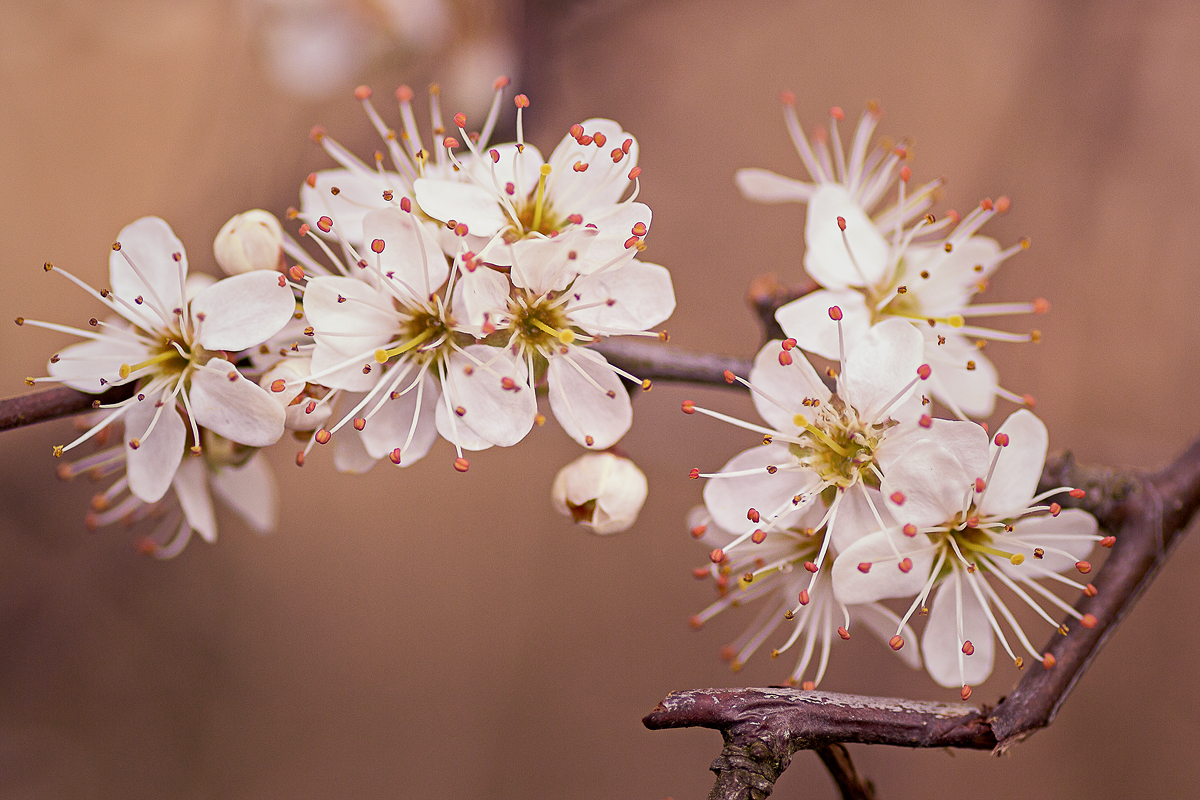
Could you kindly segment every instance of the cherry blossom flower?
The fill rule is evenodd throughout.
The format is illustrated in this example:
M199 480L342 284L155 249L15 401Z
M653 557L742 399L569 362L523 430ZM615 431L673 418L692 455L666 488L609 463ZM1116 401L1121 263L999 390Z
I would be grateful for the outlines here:
M814 560L825 550L825 559L832 563L833 553L822 546L828 532L813 534L825 510L822 503L810 505L793 527L773 529L759 537L754 547L741 549L732 555L724 555L721 561L693 571L697 578L713 577L719 598L690 620L696 630L723 610L766 597L759 616L735 642L723 649L723 654L736 672L781 625L789 622L792 628L784 643L772 651L773 660L803 639L800 657L787 682L809 690L817 688L825 674L835 638L850 639L852 620L860 620L867 629L887 641L901 620L878 602L846 607L833 594L828 568L818 569ZM705 508L699 507L688 516L691 532L705 547L725 552L737 536L717 526ZM910 667L920 667L920 658L915 649L897 651ZM819 638L822 647L813 679L805 680Z
M203 285L204 280L189 279L186 256L181 243L162 219L146 216L123 229L110 257L110 289L97 290L47 262L46 270L65 276L121 316L106 321L90 320L91 330L23 319L19 323L70 333L88 340L65 348L50 359L48 378L30 379L26 382L55 381L92 394L114 386L136 383L136 392L128 399L103 407L109 410L94 427L67 445L54 447L56 457L71 450L120 418L125 424L128 479L131 492L147 504L160 500L171 486L189 437L194 453L202 449L200 427L238 443L258 448L275 442L283 433L284 412L268 394L236 369L237 353L255 346L277 333L294 316L295 302L290 288L281 274L259 270Z
M629 529L635 522L648 494L648 483L645 475L630 459L607 452L586 454L562 468L557 474L551 489L551 502L558 512L598 534L612 534Z
M312 401L314 408L337 401L350 407L332 427L318 430L312 441L323 444L350 422L371 459L387 457L395 464L405 466L424 456L440 432L459 452L454 466L464 472L470 464L461 451L516 444L532 427L537 407L522 362L503 349L480 344L454 319L448 299L452 294L462 260L450 265L429 232L411 213L389 208L367 213L362 225L371 247L362 257L346 242L354 260L351 268L336 262L343 274L312 278L305 287L304 308L314 345L299 348L312 356L303 376L274 379L270 389L284 396L297 396L299 386L316 383L337 390ZM362 459L352 459L355 471L362 471ZM334 228L331 219L321 221L327 231Z
M1054 659L1035 648L992 584L1002 584L1054 628L1067 632L1040 604L1036 597L1091 627L1097 620L1076 610L1036 581L1045 578L1093 594L1095 589L1058 573L1073 569L1085 575L1092 569L1085 559L1097 541L1110 547L1114 539L1097 535L1095 518L1081 510L1061 508L1049 498L1064 493L1082 497L1082 491L1064 487L1035 495L1049 443L1045 427L1029 410L1019 410L1009 417L990 444L982 428L959 438L953 450L933 441L918 442L887 474L893 492L886 500L897 523L858 539L841 553L832 572L835 595L845 603L872 602L886 598L915 596L903 620L926 608L931 592L937 588L923 636L922 648L929 673L942 686L961 686L963 699L993 670L995 636L1019 668L1023 666L996 618L998 611L1027 652L1050 669ZM905 639L898 625L892 647L902 647Z
M867 149L880 113L874 106L862 116L847 159L836 126L844 116L840 109L832 109L832 151L822 132L812 147L801 129L790 97L785 99L785 121L813 183L805 183L759 169L739 171L738 184L748 198L764 202L798 201L807 203L805 270L823 288L780 308L775 316L785 332L805 350L831 359L837 356L838 331L824 313L829 306L838 305L844 311L844 334L851 345L870 327L887 318L907 319L925 336L925 360L936 369L932 394L960 417L989 415L998 395L1021 404L1032 401L999 386L996 369L981 351L987 341L1038 341L1040 333L1019 334L967 324L974 317L1046 312L1049 304L1040 299L1030 303L971 304L973 296L987 287L990 275L1011 255L1028 246L1028 240L1006 249L976 233L992 215L1008 211L1009 199L987 200L963 219L953 211L939 221L927 212L940 181L932 181L909 194L910 171L905 147ZM895 185L899 189L897 202L876 212Z

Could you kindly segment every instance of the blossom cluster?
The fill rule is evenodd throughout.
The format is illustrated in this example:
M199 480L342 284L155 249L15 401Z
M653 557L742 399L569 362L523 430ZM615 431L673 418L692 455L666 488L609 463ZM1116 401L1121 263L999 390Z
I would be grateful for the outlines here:
M1048 303L973 304L1000 263L1029 243L1004 248L976 232L989 217L1008 210L1009 200L985 200L970 214L931 215L937 181L910 191L911 169L905 146L870 144L880 111L873 106L863 115L847 154L837 132L844 112L833 108L830 129L806 138L794 110L794 97L784 95L785 119L811 183L756 169L740 170L737 184L752 201L807 203L804 267L820 288L778 310L776 318L788 338L769 342L759 353L748 377L724 376L749 388L763 424L744 421L685 402L682 411L722 419L762 436L762 443L735 456L716 473L691 470L691 478L707 478L703 503L690 520L691 533L710 550L710 565L696 570L697 578L714 578L719 599L692 619L695 627L730 606L765 597L757 622L724 652L736 669L785 624L790 631L772 657L802 643L790 681L813 689L825 675L835 636L845 640L859 621L915 667L922 662L938 684L960 687L963 699L992 672L997 642L1019 669L1029 657L1051 669L1054 658L1035 647L997 590L1009 592L1064 635L1066 631L1043 606L1064 612L1088 627L1096 625L1038 582L1044 578L1092 594L1096 588L1061 573L1090 573L1087 556L1096 543L1112 546L1086 511L1062 508L1054 498L1084 495L1070 486L1037 493L1048 446L1047 428L1031 411L1033 400L1000 387L996 370L981 352L987 340L1037 341L1039 333L1016 334L966 324L971 317L1046 312ZM991 415L998 396L1022 404L993 434L969 418ZM927 614L919 647L910 623ZM822 375L809 356L834 361ZM880 601L903 598L898 613Z
M56 382L97 395L96 417L78 439L54 449L60 457L90 441L103 448L60 469L61 475L119 476L93 503L92 526L153 516L164 519L143 544L148 552L164 557L179 553L193 531L215 538L212 495L223 499L260 531L274 527L274 482L259 452L290 431L305 444L295 458L301 466L315 445L334 443L333 462L341 472L364 472L382 460L405 467L424 457L440 437L454 446L454 470L469 470L468 452L515 445L546 418L538 410L539 390L566 433L588 450L609 450L632 425L631 389L649 390L650 384L610 364L592 345L611 335L666 337L656 329L675 308L671 277L664 267L640 259L651 222L650 208L636 200L640 186L637 141L615 121L592 118L573 126L547 159L523 135L524 94L514 97L516 142L489 146L508 81L499 78L490 112L478 132L468 132L464 114L451 118L458 135L446 135L436 86L431 91L432 139L427 150L417 127L407 86L397 91L403 129L387 129L365 86L354 92L386 145L370 167L318 129L313 136L340 166L310 175L289 218L299 220L300 245L271 214L257 209L232 218L215 238L214 257L228 278L189 274L186 251L164 220L147 216L122 230L110 256L109 288L99 289L48 263L46 269L68 278L108 307L111 319L90 319L90 329L20 318L17 323L70 333L84 339L51 357L47 376L27 383ZM639 499L599 502L575 479L571 513L601 533L628 527L645 497L643 475ZM123 424L123 442L110 444L117 423Z

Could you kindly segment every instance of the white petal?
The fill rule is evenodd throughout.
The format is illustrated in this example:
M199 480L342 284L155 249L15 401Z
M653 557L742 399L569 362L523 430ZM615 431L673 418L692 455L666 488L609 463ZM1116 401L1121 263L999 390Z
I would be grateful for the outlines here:
M146 346L118 335L109 335L102 339L88 340L69 346L58 352L59 360L48 363L48 374L60 380L66 385L78 390L91 393L103 392L108 387L100 383L101 378L110 383L120 380L120 367L124 364L140 363L153 355Z
M173 309L185 307L180 290L187 271L187 258L182 244L165 221L157 217L144 217L123 228L118 237L121 248L110 253L110 278L112 291L127 303L134 304L137 297L143 297L144 303L153 304L169 319L173 319ZM118 311L132 321L142 324L138 314L118 305ZM155 313L147 309L141 315L159 326L163 324ZM174 261L174 254L179 254L180 261ZM130 266L129 261L136 265L136 271Z
M938 328L926 328L925 356L933 369L933 375L929 382L934 397L947 405L956 405L964 414L974 417L988 417L995 408L998 374L993 364L976 346L957 334L942 332L946 344L938 346L936 339ZM969 362L974 362L974 369L967 369Z
M124 436L128 478L131 492L147 503L155 502L162 498L171 484L184 452L187 433L185 424L172 401L168 401L149 436L145 434L156 413L155 399L148 397L141 401L133 401L134 405L124 416L125 428ZM136 437L140 446L135 450L128 445Z
M764 169L754 168L742 168L735 173L735 183L745 198L758 202L769 203L792 202L806 202L811 198L815 190L815 186Z
M203 458L192 456L182 461L174 475L173 484L178 498L188 524L210 543L215 541L217 532L215 515L207 479L207 469Z
M277 526L279 500L275 478L264 456L257 452L241 467L219 467L211 473L210 480L213 492L257 532L263 534L272 532Z
M408 466L424 456L437 438L435 419L436 407L439 401L439 392L436 382L426 373L422 378L420 389L420 403L418 407L418 388L413 388L395 399L383 399L383 405L366 422L361 438L368 454L375 459L386 457L394 450L401 449L401 466ZM396 391L404 391L412 381L412 376L405 376ZM377 398L360 415L373 408ZM410 432L413 438L409 443ZM416 423L414 431L414 416Z
M994 657L994 636L986 615L975 594L966 583L967 578L961 577L962 622L963 637L958 635L958 608L954 576L945 579L933 603L923 635L922 644L927 670L936 682L944 686L977 685L986 679L992 670ZM970 641L975 649L969 657L961 652L964 640ZM960 658L964 668L960 673Z
M761 524L765 526L773 515L781 514L772 527L785 528L794 524L800 516L793 502L795 495L806 494L820 482L817 476L809 471L794 471L785 469L795 462L784 445L771 444L752 448L737 455L723 466L719 472L731 473L749 470L762 470L752 475L708 479L703 492L705 504L717 526L739 535L755 526L748 518L749 509L753 508L759 512ZM780 467L773 475L765 469L769 466Z
M494 195L478 186L450 181L421 178L414 182L414 192L420 209L429 216L442 221L454 220L467 225L470 232L477 235L490 236L507 227L510 222Z
M464 420L459 418L449 410L443 400L439 400L436 407L435 416L435 421L438 433L445 439L463 450L478 451L490 449L493 445L470 427Z
M783 352L780 341L774 340L767 343L756 356L749 380L759 391L752 393L753 402L760 415L772 427L782 432L795 432L798 427L794 420L796 415L802 415L809 421L816 419L816 413L812 407L803 404L804 399L817 399L823 403L828 401L831 395L827 387L802 353L795 349L791 350L792 364L785 366L779 362L779 354Z
M1011 577L1037 577L1025 564L1031 564L1052 572L1064 572L1073 569L1076 562L1086 559L1094 549L1095 541L1088 538L1097 534L1097 521L1088 513L1079 509L1064 509L1057 517L1051 516L1028 517L1014 523L1014 530L1008 538L1021 541L1019 546L1006 541L997 545L1000 549L1025 554L1026 560L1022 565L1014 565L1002 559L997 559L1001 568ZM1044 557L1036 560L1033 555L1034 548L1043 548Z
M807 247L804 262L806 272L826 289L841 289L850 286L873 286L883 281L888 265L890 249L886 241L858 204L840 184L825 183L819 186L808 203L805 238ZM838 217L845 219L846 227L844 232L839 228Z
M858 483L841 493L836 514L829 531L831 543L838 552L843 551L860 538L880 530L880 520L885 527L895 525L897 520L893 518L879 491ZM878 519L872 511L872 506L878 514Z
M514 203L520 204L534 193L540 177L540 168L545 162L543 156L535 146L528 144L505 143L488 149L498 152L499 159L493 163L489 153L482 159L471 159L467 171L484 190L498 196L502 194L511 198ZM513 183L513 193L509 195L507 188L508 183Z
M547 183L547 192L555 212L562 216L578 213L587 218L592 211L616 204L631 185L628 174L637 164L638 152L636 140L616 122L608 119L593 118L582 122L585 134L589 137L601 132L606 138L604 145L581 145L568 134L556 147L549 160L552 170ZM614 162L610 154L614 148L620 148L626 139L633 139L628 153L618 162ZM581 172L574 170L577 163L588 164L587 170Z
M981 511L988 516L1002 516L1018 513L1026 508L1036 491L1048 448L1048 434L1045 426L1036 416L1025 408L1012 413L995 435L1006 434L1010 442L1004 449L993 443L991 453L1000 452L991 480L986 488Z
M506 262L512 265L510 275L513 285L528 289L537 294L566 288L577 275L576 265L586 254L597 234L596 229L576 228L553 238L528 237L509 246L498 239L496 246L485 250L481 257L491 263L502 264ZM506 255L504 259L498 258L501 254Z
M484 345L472 345L465 348L466 354L455 352L448 359L442 387L452 408L463 411L460 419L482 438L494 445L507 447L516 444L531 430L537 411L535 393L529 385L526 365L506 350ZM503 388L507 383L512 389Z
M648 330L666 320L675 309L675 298L669 273L664 267L635 260L618 269L604 272L594 277L581 277L571 288L574 297L568 306L568 313L572 322L587 330L608 334ZM590 308L574 310L573 306L594 305Z
M469 327L482 338L484 334L482 328L485 322L485 315L494 322L500 315L507 314L507 303L510 292L510 282L506 275L496 270L480 266L472 272L464 271L455 284L452 305L456 321Z
M990 463L988 435L980 424L957 420L933 419L928 429L912 421L892 428L875 453L877 462L884 473L888 474L893 464L911 448L921 442L929 442L939 445L955 456L970 479L985 477Z
M333 457L334 467L340 472L355 474L367 473L378 461L367 452L360 433L349 426L338 433L333 439L334 452ZM338 410L343 413L354 406L363 399L366 393L343 392L337 403Z
M973 489L974 476L967 472L958 458L941 446L931 441L922 441L912 447L901 457L892 464L885 474L888 507L899 523L915 525L920 528L948 523L964 508L964 499ZM896 503L893 499L898 491L903 497L903 503Z
M635 246L627 244L639 222L648 232L652 219L651 209L641 202L626 202L601 211L593 216L583 218L584 228L594 225L598 233L588 250L581 257L576 270L581 274L589 274L603 268L608 270L617 269L632 260L639 252Z
M619 440L630 427L632 420L632 409L628 394L620 379L612 370L603 356L583 347L571 346L568 354L550 356L547 373L550 405L555 417L567 433L580 444L591 449L606 449Z
M927 536L906 537L897 527L863 536L837 556L831 571L835 595L839 601L847 605L872 602L889 598L915 597L929 578L933 563L933 551ZM907 572L900 570L899 565L905 556L912 561L913 567ZM864 574L859 568L859 564L871 564L870 570Z
M923 315L939 317L961 312L978 288L980 281L991 273L999 263L996 259L1000 251L999 243L987 237L973 236L964 241L957 242L948 254L942 246L910 246L905 253L905 276L909 292L914 293ZM928 280L915 277L923 272L930 274Z
M889 405L903 389L917 378L917 369L922 364L923 340L919 331L908 322L897 319L888 319L874 326L870 330L847 355L844 373L839 378L838 395L857 410L860 419L874 421L890 409Z
M237 372L233 365L222 359L213 359L192 375L189 399L197 423L230 440L254 447L263 447L274 443L283 435L285 415L283 408L271 398L269 393Z
M407 291L400 290L401 296L412 291L418 293L414 300L425 301L445 283L449 275L449 266L440 246L414 214L405 212L395 207L369 212L363 219L364 241L383 240L384 248L381 253L365 253L364 258L376 261L380 272L407 287Z
M355 246L363 243L363 218L369 211L389 206L390 202L383 199L384 192L390 190L393 194L393 202L397 201L407 193L406 182L398 174L387 172L381 174L337 169L316 172L315 186L301 185L301 216L313 223L321 216L328 216L334 221L334 231ZM335 234L323 235L314 225L313 231L330 238ZM335 188L339 191L335 196L330 190Z
M355 391L364 391L372 387L380 374L379 365L374 362L374 350L388 343L398 330L398 316L393 308L391 296L353 278L336 276L315 278L307 283L304 300L304 310L315 331L312 371L317 377L314 382L327 386ZM372 365L372 370L364 375L363 364Z
M800 347L804 350L835 361L840 358L838 325L829 315L829 308L836 306L844 313L841 325L845 349L848 354L865 335L871 327L870 312L862 295L854 290L827 291L821 290L804 296L783 306L776 311L775 317L786 335L795 339Z
M295 298L281 274L270 271L255 271L220 280L200 292L191 303L191 316L198 328L200 345L209 350L240 351L262 343L280 331L291 319L296 310Z

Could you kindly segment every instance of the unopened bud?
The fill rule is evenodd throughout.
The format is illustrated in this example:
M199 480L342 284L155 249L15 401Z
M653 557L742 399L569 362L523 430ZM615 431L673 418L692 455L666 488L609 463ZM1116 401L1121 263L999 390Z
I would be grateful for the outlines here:
M634 524L647 496L648 483L644 474L631 460L605 452L583 455L560 470L551 488L551 501L556 510L598 534L611 534L626 530Z
M225 273L232 276L258 270L278 270L281 263L283 234L279 221L270 212L255 209L236 215L224 225L214 241L214 254L217 262Z

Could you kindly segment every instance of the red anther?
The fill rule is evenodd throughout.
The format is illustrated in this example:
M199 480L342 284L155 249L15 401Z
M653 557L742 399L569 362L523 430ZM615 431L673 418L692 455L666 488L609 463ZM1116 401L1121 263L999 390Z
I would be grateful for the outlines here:
M760 520L760 515L758 511L753 508L749 508L747 514L747 518L754 523L758 523Z
M990 198L985 198L980 204L981 208L986 211L994 210L994 204Z
M728 586L729 580L727 575L722 574L718 576L715 584L723 597L724 593Z
M898 563L898 567L900 571L906 574L912 570L913 564L910 558L906 557Z
M974 484L976 493L982 493L986 487L986 483L983 478L977 478Z
M315 439L318 443L323 445L328 443L331 438L331 434L329 430L322 428L317 431L315 435Z
M933 419L931 415L926 414L921 416L918 422L920 426L929 429L932 425Z
M706 533L707 525L701 524L696 526L691 529L691 534L693 538L700 538Z
M907 157L907 149L903 146L897 146L893 148L893 154L898 158L903 159Z
M511 80L506 76L498 76L493 83L493 89L498 91L508 86Z
M515 195L515 184L512 182L507 182L505 186L505 192L510 196Z
M280 288L284 288L287 284L286 279L283 275L278 275L278 284Z
M843 109L839 107L835 106L830 109L830 116L834 119L838 121L843 121L845 118L845 114Z
M631 229L631 233L636 236L645 236L647 232L647 228L645 224L639 221Z
M613 163L619 163L623 159L625 155L624 151L619 148L614 148L610 153Z
M904 165L900 170L899 174L900 180L906 183L911 179L912 172L910 166Z
M781 345L783 350L788 351L792 349L797 346L797 341L793 338L789 338L782 341Z
M373 252L377 254L381 254L384 250L386 246L384 240L380 239L374 239L371 243L370 247Z
M465 114L460 112L455 114L453 118L455 125L460 129L465 127L467 119Z
M306 236L310 233L311 227L306 223L302 223L298 230L298 234L301 238Z
M580 173L585 172L588 168L589 164L585 163L581 161L577 161L573 166L573 170Z
M400 102L405 103L410 102L414 95L412 89L406 85L400 85L395 92L396 97Z
M831 319L835 321L839 321L843 319L843 313L839 306L833 306L828 309L828 314Z
M700 472L698 468L692 468L689 472L689 479L695 480L699 478Z
M355 88L354 93L355 98L359 100L366 100L372 96L372 91L367 85L361 85Z
M995 436L994 443L1001 447L1006 447L1009 443L1009 436L1005 433L999 433Z
M974 653L975 649L971 641L966 639L963 644L961 649L964 654L968 656L972 655Z
M366 418L356 417L352 423L355 430L360 431L364 430L366 422Z
M568 215L567 220L569 222L577 225L582 224L583 220L582 215L577 213Z
M310 138L316 143L320 143L325 135L325 130L320 126L315 126L310 129Z
M793 362L793 358L790 353L785 350L778 353L778 360L781 366L790 366Z
M519 94L514 97L514 103L517 108L529 108L530 102L527 96L523 94Z
M696 630L700 630L703 626L703 620L697 615L692 615L689 619L689 625L692 629Z
M979 424L986 434L990 432L989 429L988 423L984 422L980 422Z
M633 138L628 138L624 140L621 146L621 150L627 155L630 151L631 147L633 143Z
M469 460L463 457L456 457L453 463L453 468L460 473L466 473L469 469Z
M794 93L785 90L781 92L780 97L781 102L789 106L794 106L796 101Z
M1048 312L1050 308L1050 302L1044 298L1036 298L1033 302L1033 313L1040 315Z
M642 171L640 167L635 167L629 171L628 178L629 180L633 180L639 177Z
M1050 507L1051 515L1057 517L1062 509L1061 505L1057 503L1051 503Z
M323 216L318 219L317 226L323 233L329 233L333 226L333 220L327 216Z
M594 140L592 136L588 135L584 135L577 138L577 143L582 146L586 146L591 144Z
M1056 665L1056 659L1051 653L1046 653L1042 660L1043 667L1048 670L1052 668Z
M840 230L844 232L846 229L846 221L843 217L839 216L836 220Z
M304 182L311 188L315 188L317 179L316 172L309 174Z
M930 377L931 373L931 368L929 364L923 364L917 368L917 373L918 377L922 380L926 380Z
M1069 493L1070 497L1078 499L1085 497L1086 493L1084 490L1076 488L1077 489L1072 489Z
M718 547L710 552L709 556L711 561L718 564L722 562L725 558L725 554L723 550Z
M1102 547L1109 548L1113 547L1116 541L1116 536L1107 536L1101 539L1099 543Z
M894 635L888 642L889 646L895 651L899 651L904 645L904 639L899 635Z
M803 565L806 570L814 574L818 572L819 568L815 563L810 561L806 561Z
M1076 569L1082 574L1089 574L1092 568L1090 563L1086 561L1079 561L1075 563Z
M577 140L585 133L584 129L582 125L578 123L574 123L569 129L569 135Z
M682 411L687 414L694 414L696 409L694 401L688 400L684 400L681 405Z
M864 574L869 574L872 564L869 562L862 562L857 565L857 569Z
M312 414L316 409L318 403L314 400L310 400L305 407L305 414Z
M625 249L629 249L637 245L640 240L638 236L631 236L625 241L624 245Z
M960 692L960 696L964 702L972 696L972 691L971 687L964 684Z
M916 536L918 532L917 528L913 523L908 523L903 526L902 530L903 534L911 538Z
M389 453L388 457L391 462L396 465L400 465L402 458L402 454L400 448L396 448Z
M998 214L1005 214L1011 209L1011 201L1009 197L1005 196L1000 196L995 202L995 209Z
M699 580L707 578L711 573L710 569L702 567L693 569L692 573L695 578Z
M305 274L301 265L294 265L288 269L288 273L293 280L299 281L303 279Z
M603 147L607 141L607 137L602 133L598 132L592 135L592 139L597 147Z
M1094 629L1098 623L1097 619L1094 615L1089 613L1082 616L1080 623L1085 629Z
M235 382L239 379L240 375L236 370L231 370L227 375L227 379L231 382ZM282 280L282 276L280 276L281 282Z
M755 544L762 544L765 540L767 536L766 532L760 529L753 532L751 536L751 541Z
M946 216L953 224L957 224L961 221L961 216L955 209L951 209L946 212Z
M725 370L723 373L724 380L729 384L733 384L737 378L731 370Z
M895 491L890 495L889 499L897 505L903 505L906 499L904 494L900 491Z
M454 233L460 237L468 235L469 230L468 226L464 223L460 223L454 227Z
M303 467L305 460L305 455L304 451L298 451L296 457L295 462L298 467Z
M1098 593L1098 591L1094 585L1089 582L1085 587L1084 592L1085 596L1091 597L1095 597Z
M515 380L505 375L501 380L501 388L508 391L514 391L517 389L518 385Z
M456 148L460 146L459 142L455 137L448 136L443 139L443 147L450 149Z
M810 599L809 593L807 589L799 591L798 600L801 605L806 605L809 603Z
M282 379L278 379L273 381L271 385L271 390L276 393L284 392L287 386L286 382Z
M970 516L966 521L966 526L970 528L976 528L979 524L979 520L978 516Z
M850 640L850 634L848 630L844 627L839 626L838 631L838 635L844 640Z

